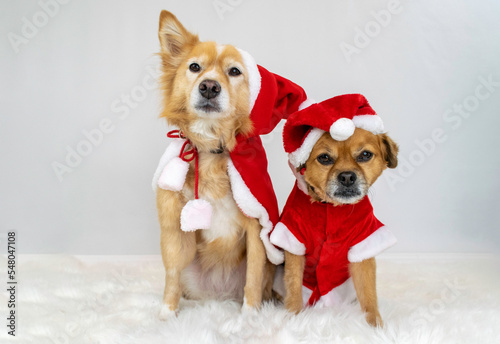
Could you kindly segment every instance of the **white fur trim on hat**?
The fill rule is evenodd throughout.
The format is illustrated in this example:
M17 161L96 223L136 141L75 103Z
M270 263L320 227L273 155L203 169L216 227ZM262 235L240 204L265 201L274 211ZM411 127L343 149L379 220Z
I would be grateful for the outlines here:
M355 125L352 120L351 120L347 118L339 118L338 120L333 123L330 127L329 131L332 138L338 141L344 141L348 139L354 133L355 129Z
M183 160L179 157L175 157L168 162L158 180L158 185L161 189L173 191L181 191L184 185L189 168L189 163Z
M359 243L351 247L348 253L348 260L353 263L362 261L374 257L386 249L394 245L397 241L396 237L385 227L381 227L373 233L368 237Z
M228 160L228 173L230 180L232 192L237 205L242 211L247 216L258 219L260 224L262 227L260 237L264 244L268 258L272 263L277 265L282 263L284 260L284 253L273 245L271 243L269 239L269 234L273 228L273 225L265 208L253 195L244 181L230 158Z
M300 104L298 109L299 111L304 109L316 103L317 102L313 99L310 99L308 98Z
M156 170L153 177L152 183L152 187L155 192L158 186L158 181L167 164L171 161L174 157L179 156L180 151L186 139L177 138L172 140L171 140L160 160Z
M212 212L212 208L211 204L207 201L202 199L196 199L194 200L190 200L183 208L181 212L181 216L180 220L181 224L181 229L184 231L194 231L200 229L210 229L211 224Z
M258 69L257 65L253 57L247 52L241 49L237 49L241 55L246 69L248 73L249 86L250 100L250 111L253 107L259 94L261 87L261 76Z
M313 128L307 135L303 141L302 145L293 152L289 153L288 157L290 162L294 167L298 167L306 162L313 148L316 143L321 137L325 132L325 131L318 128Z
M305 245L298 240L290 231L284 223L278 222L270 236L270 242L275 245L282 248L287 251L293 254L298 255L304 255L306 251Z
M369 131L376 135L380 134L385 133L385 131L382 119L377 115L358 115L353 117L353 122L356 127L362 129Z

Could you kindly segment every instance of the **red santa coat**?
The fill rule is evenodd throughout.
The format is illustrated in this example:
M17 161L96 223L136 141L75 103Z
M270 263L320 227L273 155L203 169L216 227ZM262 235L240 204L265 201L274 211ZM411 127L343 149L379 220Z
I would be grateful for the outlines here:
M280 221L271 235L271 242L276 245L292 253L305 256L306 260L303 281L303 292L304 304L312 305L319 302L325 305L330 305L340 302L343 298L355 298L355 292L351 282L348 268L349 262L358 262L372 257L396 243L395 238L374 215L372 206L367 196L354 205L348 205L334 206L328 203L312 202L310 196L300 190L296 183L285 205Z

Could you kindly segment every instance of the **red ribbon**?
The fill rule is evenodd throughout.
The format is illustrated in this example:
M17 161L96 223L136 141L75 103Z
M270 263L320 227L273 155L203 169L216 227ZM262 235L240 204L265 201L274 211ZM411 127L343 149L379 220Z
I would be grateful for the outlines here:
M189 163L195 158L195 199L199 198L198 194L199 174L199 164L198 153L197 149L191 142L180 130L173 130L167 133L167 137L172 138L179 138L186 139L180 151L179 156L182 160ZM187 145L191 147L191 149L186 150Z

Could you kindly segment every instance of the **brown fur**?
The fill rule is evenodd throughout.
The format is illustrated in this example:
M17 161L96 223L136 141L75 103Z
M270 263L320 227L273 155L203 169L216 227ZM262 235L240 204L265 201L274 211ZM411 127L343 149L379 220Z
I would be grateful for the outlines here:
M284 280L286 293L285 300L285 308L291 312L297 313L301 310L303 305L302 292L302 287L303 275L305 264L305 256L295 255L285 250L285 269Z
M227 171L228 154L236 145L235 136L240 133L244 134L251 131L252 123L249 117L249 100L248 77L240 54L233 46L226 46L222 49L214 42L200 42L197 36L187 31L172 13L163 10L160 16L159 38L161 45L160 55L163 67L161 86L164 97L162 117L166 118L169 124L180 128L198 150L199 154L199 196L219 201L232 192ZM183 207L194 195L194 163L192 161L182 193L157 189L157 203L161 232L161 248L166 274L163 303L171 311L177 311L181 294L191 297L189 289L181 283L181 272L195 260L204 272L216 267L230 274L247 258L246 281L244 291L247 307L258 307L263 297L270 298L274 271L274 267L267 260L264 246L259 236L261 227L257 219L247 217L238 210L233 219L234 226L230 234L208 241L201 232L183 232L180 228L180 214ZM211 79L215 79L228 94L229 103L221 116L201 117L191 103L191 93L207 76ZM239 77L228 77L227 70L235 66L243 72ZM189 72L189 65L194 61L200 64L202 70L196 74ZM193 130L193 125L202 118L203 131ZM221 154L214 154L209 151L223 147L225 151Z
M363 191L358 200L354 200L351 204L358 202L365 196L369 188L377 179L387 167L394 169L397 165L398 146L386 134L376 135L362 129L356 129L353 135L345 141L336 141L326 132L315 145L305 165L300 168L305 167L304 179L308 185L309 194L314 201L325 201L335 206L343 204L342 198L334 197L330 191L332 181L336 181L339 174L346 171L351 171L355 173ZM349 269L362 310L366 313L367 322L373 326L382 326L383 322L378 310L376 290L376 268L375 259L371 258L358 263L351 263ZM302 309L302 280L305 257L296 255L286 252L285 257L285 286L286 290L285 305L289 311L296 313ZM327 154L333 159L334 163L327 165L320 164L317 159L321 154ZM365 150L374 154L369 161L359 162L356 158Z

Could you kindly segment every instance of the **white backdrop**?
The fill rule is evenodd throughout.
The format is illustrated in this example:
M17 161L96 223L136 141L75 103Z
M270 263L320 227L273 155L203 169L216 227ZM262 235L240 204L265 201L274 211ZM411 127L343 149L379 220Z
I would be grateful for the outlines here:
M159 227L156 216L155 199L150 183L156 164L167 144L165 123L159 119L159 96L155 83L158 51L157 28L160 9L173 11L188 29L199 33L201 39L233 44L250 52L261 65L298 83L317 101L340 94L355 92L363 93L383 119L390 134L401 146L399 169L385 174L374 186L372 197L376 215L393 230L400 241L391 252L500 252L499 154L496 150L500 120L500 3L496 1L387 1L383 0L343 1L260 1L228 0L186 1L7 1L0 1L0 158L0 231L17 230L20 253L124 254L159 254ZM279 202L282 207L294 182L281 142L281 126L264 140Z

